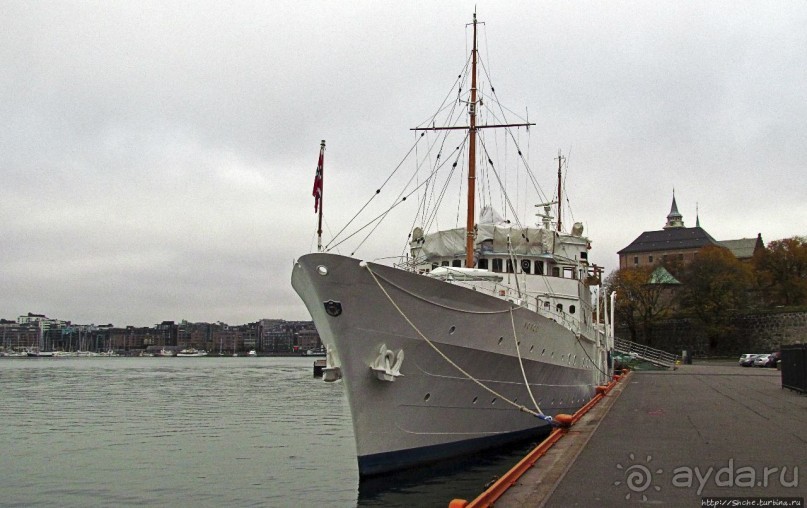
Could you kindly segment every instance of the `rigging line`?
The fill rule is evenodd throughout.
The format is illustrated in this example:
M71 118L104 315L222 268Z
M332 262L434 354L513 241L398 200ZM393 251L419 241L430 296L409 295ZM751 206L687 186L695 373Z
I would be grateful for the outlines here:
M401 316L420 337L437 353L448 363L456 369L468 379L498 398L515 407L521 411L543 419L547 419L547 417L509 399L486 385L466 371L447 356L427 337L422 333L414 323L410 320L377 279L375 274L370 267L369 263L365 263L365 267L371 275L373 279L389 301Z
M326 250L330 250L337 247L374 223L381 220L392 210L404 202L409 197L416 192L428 182L436 173L439 169L439 167L431 173L429 178L419 185L414 188L400 200L398 200L402 194L399 195L395 202L386 210L372 219L363 226L332 246L333 240L326 246ZM359 246L365 242L366 238L364 239Z
M598 361L594 361L587 351L584 345L580 341L580 337L579 339L580 334L575 334L576 339L581 348L590 361L600 373L608 377L608 374L600 368Z
M487 149L487 147L483 140L480 140L480 144L481 144L489 163L492 170L499 184L501 190L505 188L498 173L490 158L490 155ZM505 190L504 195L505 201L510 209L511 213L513 213L515 221L519 228L524 229L507 194Z
M462 152L458 152L457 157L454 162L447 178L437 198L435 205L431 210L427 222L423 223L426 230L431 230L437 218L437 214L440 208L449 186L455 170L458 165L459 158L462 154ZM464 144L462 146L464 150Z
M432 212L436 214L436 208L439 208L439 202L432 208L432 200L434 197L434 187L431 187L432 193L427 203L424 204L423 214L424 220L426 220L427 210L435 210ZM449 136L449 131L444 131L441 137L442 140L440 153L439 153L435 164L438 164L444 148ZM468 139L467 133L464 139L460 146L462 146ZM459 149L459 146L455 148L455 151ZM425 198L425 192L424 194L424 200Z
M337 234L334 238L331 239L329 243L325 245L324 249L327 250L331 245L345 230L380 193L381 189L385 186L396 172L401 168L403 164L408 158L423 137L422 135L416 139L416 141L395 168L393 171L376 191L373 195Z
M439 194L433 207L431 207L427 218L424 214L425 221L423 226L427 231L431 228L436 218L438 210L439 211L441 204L451 180L453 174L463 153L468 140L468 136L467 133L461 144L456 148L457 154L452 165L452 168ZM443 164L446 164L450 161L446 160Z
M545 195L533 173L529 165L525 159L519 147L519 155L524 163L525 164L526 172L530 178L537 193L543 201L547 201L546 195ZM502 103L499 99L494 87L491 85L491 91L494 97L494 101L499 107L503 118L507 117L504 112L504 107ZM493 83L487 71L487 68L483 65L483 70L487 78L489 83ZM508 133L516 144L518 145L511 131L508 128ZM521 116L516 113L512 113L519 117Z
M463 68L449 89L449 91L446 95L437 111L429 118L417 125L419 126L426 125L435 122L437 115L444 110L449 107L450 104L457 102L453 100L449 102L449 99L458 83L460 85L458 93L462 91L462 86L467 78L467 70L470 65L471 57L469 56Z
M520 144L513 134L511 128L506 128L511 139L518 149L518 155L521 161L524 165L526 175L528 176L533 186L534 190L538 193L539 197L542 201L547 201L547 198L532 171L520 148ZM507 123L507 117L500 117L488 108L486 108L486 111L490 112L494 119L502 123Z
M522 356L520 352L520 342L518 339L513 313L513 309L511 306L510 311L510 318L512 326L514 339L519 363L524 381L525 386L530 397L538 413L544 414L535 399L530 385L527 378L523 363Z

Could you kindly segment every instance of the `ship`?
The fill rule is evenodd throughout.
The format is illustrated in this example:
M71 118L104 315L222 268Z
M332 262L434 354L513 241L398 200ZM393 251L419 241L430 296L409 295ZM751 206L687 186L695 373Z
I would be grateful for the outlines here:
M343 383L351 415L360 478L388 473L537 437L556 424L556 415L573 413L594 397L597 387L608 381L611 343L606 327L599 324L599 267L588 262L591 243L578 222L566 233L561 226L561 172L563 157L558 153L558 199L534 203L539 221L530 225L513 218L505 219L491 206L476 206L476 138L482 130L528 128L532 123L481 123L478 115L483 102L477 86L478 22L474 13L469 72L469 99L456 99L464 109L462 125L438 126L432 121L416 130L432 133L464 131L463 152L467 154L467 215L464 227L431 231L419 226L408 230L406 253L393 262L341 255L321 244L322 206L320 211L318 250L295 260L290 281L309 312L328 354L322 378ZM314 191L317 207L322 197L323 140Z

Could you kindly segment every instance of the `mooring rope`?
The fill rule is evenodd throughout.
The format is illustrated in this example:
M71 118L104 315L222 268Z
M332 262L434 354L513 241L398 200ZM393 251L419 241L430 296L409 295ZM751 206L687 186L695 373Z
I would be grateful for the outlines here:
M511 405L523 412L530 414L548 422L552 421L551 416L544 415L537 406L538 412L532 410L523 405L509 399L486 385L466 371L447 356L427 337L418 328L406 315L400 307L389 294L380 282L367 262L362 262L361 265L368 270L375 282L395 309L416 333L439 355L448 363L470 380L491 394ZM511 316L512 319L512 310L510 310Z
M529 383L527 379L525 369L524 369L522 357L520 351L520 347L513 316L512 307L510 309L510 317L513 330L513 335L516 347L516 350L521 370L525 385L527 389L529 395L532 401L535 406L538 413L543 414L539 406L534 397Z

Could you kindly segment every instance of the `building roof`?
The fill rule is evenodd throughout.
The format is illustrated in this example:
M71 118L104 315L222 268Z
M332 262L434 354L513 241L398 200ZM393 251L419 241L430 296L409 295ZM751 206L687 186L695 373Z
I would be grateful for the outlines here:
M719 244L728 249L737 259L745 259L753 257L753 255L757 247L764 247L763 242L762 244L761 233L755 238L746 238L731 240L720 241Z
M680 281L675 278L664 266L659 265L651 274L648 283L651 284L670 284L681 285Z
M700 227L684 228L686 227L675 227L662 230L644 232L630 244L618 252L619 255L633 253L674 250L697 249L709 245L719 245L719 243Z

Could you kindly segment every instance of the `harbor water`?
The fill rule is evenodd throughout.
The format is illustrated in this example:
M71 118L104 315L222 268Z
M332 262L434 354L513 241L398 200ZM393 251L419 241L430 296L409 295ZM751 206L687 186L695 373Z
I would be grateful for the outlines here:
M0 406L3 416L0 428L0 506L350 506L446 506L452 498L473 499L485 485L508 469L528 450L528 444L494 453L359 482L350 417L341 383L326 383L314 377L312 357L200 358L111 358L0 359Z

